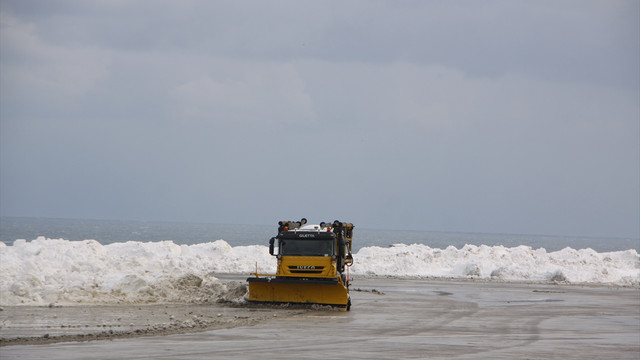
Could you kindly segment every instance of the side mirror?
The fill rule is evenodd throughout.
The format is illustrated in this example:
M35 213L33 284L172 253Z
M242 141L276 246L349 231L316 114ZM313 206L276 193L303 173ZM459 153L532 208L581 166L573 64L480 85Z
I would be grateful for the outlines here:
M269 242L269 251L270 255L278 255L274 253L274 243L276 239L275 237L273 238L271 238Z

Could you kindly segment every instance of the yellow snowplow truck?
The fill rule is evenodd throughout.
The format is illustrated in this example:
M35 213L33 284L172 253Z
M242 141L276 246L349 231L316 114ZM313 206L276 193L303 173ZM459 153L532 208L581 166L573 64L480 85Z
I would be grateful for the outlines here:
M275 302L321 304L331 305L350 311L349 280L344 270L353 263L351 250L352 246L353 224L339 221L328 223L323 222L317 225L307 225L307 220L304 218L299 221L279 221L278 236L269 239L269 253L277 258L277 274L255 274L247 279L249 287L249 300L257 302Z

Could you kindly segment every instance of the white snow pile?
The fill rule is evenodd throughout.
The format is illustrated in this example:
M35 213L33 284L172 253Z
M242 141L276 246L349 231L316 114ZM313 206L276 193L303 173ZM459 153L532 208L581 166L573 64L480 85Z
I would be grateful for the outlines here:
M192 245L177 245L171 241L151 242L128 242L103 245L94 240L72 241L40 237L32 241L18 240L10 247L0 241L0 305L98 304L137 303L203 302L223 300L240 302L247 291L243 283L223 283L213 275L222 273L271 273L275 272L275 259L268 254L268 247L260 245L232 247L223 240ZM384 275L403 277L472 278L505 281L533 281L623 285L628 286L640 286L640 257L635 250L600 253L590 249L576 250L569 248L549 253L544 249L533 249L527 246L513 247L467 245L459 249L451 246L441 250L418 244L408 245L399 244L388 248L364 247L354 257L354 265L350 268L351 275Z
M12 247L0 242L0 305L24 305L122 303L177 302L184 303L216 301L220 300L241 301L246 291L245 284L223 283L212 274L217 273L247 273L255 271L257 260L262 266L257 270L265 273L273 260L264 246L246 246L233 248L223 240L193 245L177 245L171 241L153 242L131 242L103 245L94 240L72 241L39 237L34 241L16 240Z
M585 283L594 284L612 284L628 286L640 286L640 257L636 250L599 253L591 249L576 250L568 247L558 251L548 253L544 248L534 249L523 245L511 248L502 246L466 245L460 249L450 246L445 249L432 248L421 244L406 245L398 244L388 248L372 247L362 248L354 257L355 264L350 268L353 274L430 277L443 278L471 278L509 281Z

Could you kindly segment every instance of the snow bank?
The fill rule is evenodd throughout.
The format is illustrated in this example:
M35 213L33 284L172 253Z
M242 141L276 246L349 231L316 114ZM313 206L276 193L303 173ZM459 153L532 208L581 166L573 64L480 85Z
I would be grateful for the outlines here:
M271 270L272 258L264 246L243 246L233 248L223 240L193 245L177 245L171 241L153 242L131 242L103 245L94 240L72 241L39 237L34 241L16 240L12 246L7 246L0 242L0 305L26 304L31 305L90 303L194 302L215 301L240 291L231 284L223 284L212 274L217 273L238 273L255 271L257 260L261 266L257 270L264 272Z
M571 248L549 253L544 248L534 249L528 246L522 246L507 248L503 246L467 245L459 249L450 246L443 250L420 244L407 245L397 244L387 248L373 247L362 248L354 257L356 262L351 268L352 274L437 277L442 278L468 278L493 279L507 281L556 281L572 283L587 283L596 284L605 283L635 286L640 284L640 257L635 250L599 253L591 249L576 250Z
M26 304L31 305L90 303L202 302L228 298L238 299L243 290L231 284L224 284L215 277L215 273L250 273L256 270L262 273L275 272L275 259L268 254L268 247L259 245L232 247L223 240L192 245L177 245L171 241L153 242L131 242L103 245L94 240L73 241L41 238L32 241L18 240L10 247L0 241L0 305ZM354 264L351 268L351 275L423 276L427 277L496 279L504 281L559 281L573 283L605 283L636 286L640 285L640 257L635 250L601 253L590 249L576 250L569 248L554 252L523 246L515 247L466 245L460 249L450 246L443 250L418 244L406 245L399 244L387 248L367 247L354 254Z

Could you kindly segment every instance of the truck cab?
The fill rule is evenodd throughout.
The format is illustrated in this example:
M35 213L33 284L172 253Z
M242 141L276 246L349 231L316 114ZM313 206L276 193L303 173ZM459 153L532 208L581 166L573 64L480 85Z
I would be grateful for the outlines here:
M333 277L343 274L345 266L350 266L352 262L351 248L352 230L345 232L340 222L336 221L328 225L323 222L317 225L306 225L306 219L302 218L301 222L295 223L291 229L289 224L280 224L278 235L270 240L270 254L278 258L277 276L306 277Z

